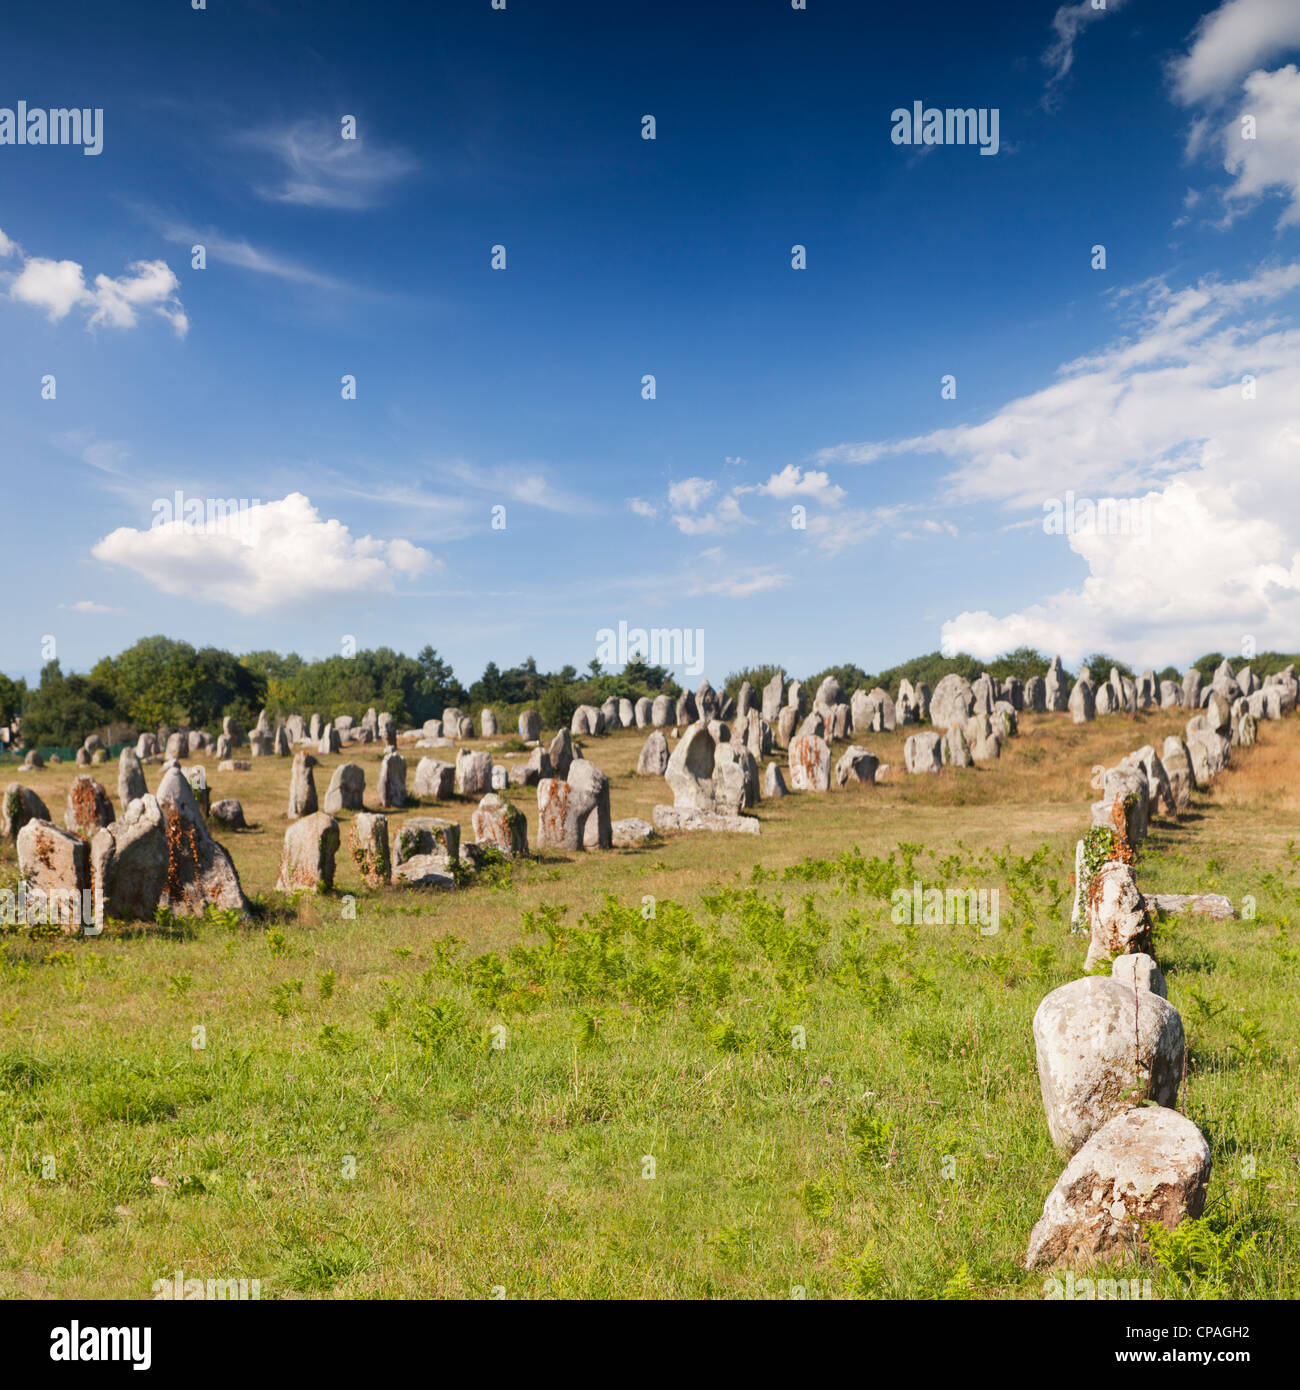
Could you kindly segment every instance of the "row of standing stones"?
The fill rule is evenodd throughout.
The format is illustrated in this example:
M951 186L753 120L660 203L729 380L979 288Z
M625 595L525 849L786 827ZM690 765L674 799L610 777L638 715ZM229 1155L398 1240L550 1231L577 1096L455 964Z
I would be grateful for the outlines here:
M1111 671L1112 704L1097 697L1086 669L1067 697L1058 657L1044 677L1021 682L945 675L934 690L902 680L896 700L882 689L857 690L849 700L834 677L822 681L809 708L805 690L778 672L757 697L746 682L734 700L719 697L705 681L696 693L578 707L570 725L542 747L540 716L529 710L519 715L519 737L532 746L528 758L506 769L485 752L460 748L454 765L426 755L414 770L416 799L481 798L472 818L476 843L461 844L456 823L429 817L407 819L391 847L386 812L407 807L407 769L392 716L370 710L361 722L294 715L272 724L264 711L248 736L253 756L293 754L286 832L278 884L281 889L331 888L341 836L336 813L354 811L350 850L368 881L449 888L480 863L487 849L512 857L528 853L527 820L498 794L509 786L537 786L538 846L570 852L636 846L667 830L760 833L760 821L746 814L760 799L788 792L780 764L759 765L778 748L786 750L791 789L824 793L835 784L872 783L884 769L869 751L854 743L833 766L829 742L854 733L887 730L930 719L904 746L907 772L923 773L995 758L1023 709L1075 708L1075 719L1155 702L1151 672L1135 683ZM85 774L71 784L63 831L31 788L12 782L0 807L0 832L17 842L23 879L49 896L96 887L96 917L151 917L156 907L201 912L206 904L248 910L232 861L206 830L209 819L230 830L245 828L242 806L232 798L211 803L202 766L181 768L181 755L228 754L242 746L244 734L229 717L215 743L202 731L161 729L120 754L118 792L125 813L116 821L106 789ZM1257 717L1276 718L1294 709L1300 686L1290 668L1259 685L1248 669L1234 675L1225 662L1202 694L1197 673L1163 693L1165 706L1187 701L1206 710L1189 721L1186 740L1167 739L1162 757L1147 747L1107 775L1103 815L1120 787L1140 779L1150 790L1129 813L1138 821L1162 798L1172 812L1187 804L1191 787L1224 765L1229 744L1254 741ZM596 736L624 726L653 728L640 754L637 773L664 778L674 803L654 807L654 825L638 818L611 820L609 778L584 756L573 735ZM365 771L357 762L335 767L321 808L314 780L315 757L355 743L386 746L378 776L378 815L364 812ZM441 748L474 735L473 721L451 708L441 718L400 735L417 748ZM164 774L154 796L146 790L144 766L161 762ZM498 733L495 713L483 709L479 725L486 738ZM98 738L92 736L80 752L102 760ZM250 763L223 758L221 770L244 771Z
M1190 911L1232 918L1233 904L1223 895L1142 895L1135 879L1132 850L1147 834L1152 817L1177 817L1229 762L1232 748L1255 742L1258 718L1277 719L1295 711L1300 687L1291 668L1258 684L1247 669L1234 674L1225 661L1204 693L1194 671L1183 689L1187 704L1205 710L1188 721L1185 739L1170 735L1160 753L1147 744L1101 772L1101 799L1091 807L1092 834L1076 846L1075 890L1070 929L1087 933L1086 974L1046 995L1035 1012L1032 1025L1042 1101L1052 1141L1067 1162L1030 1236L1025 1265L1031 1269L1115 1259L1140 1243L1149 1224L1171 1228L1202 1213L1210 1172L1211 1148L1197 1126L1176 1108L1185 1074L1186 1043L1182 1020L1168 1000L1166 982L1153 953L1152 913ZM1133 685L1111 673L1106 704L1081 683L1070 696L1071 709L1132 708Z

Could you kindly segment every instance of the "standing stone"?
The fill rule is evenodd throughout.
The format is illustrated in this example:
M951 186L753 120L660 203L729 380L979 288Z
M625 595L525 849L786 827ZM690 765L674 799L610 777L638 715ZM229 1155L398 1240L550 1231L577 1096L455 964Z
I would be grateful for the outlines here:
M698 717L695 695L687 689L680 696L676 704L675 721L678 726L688 725L696 721Z
M718 743L715 748L714 781L716 810L722 814L737 814L756 805L760 797L760 771L758 762L742 743Z
M876 774L879 764L878 759L867 750L854 744L848 748L836 765L835 773L837 785L843 787L849 783L874 784Z
M571 736L568 730L560 729L552 740L549 746L548 754L556 779L566 778L574 758L574 753Z
M509 785L509 771L504 765L494 764L491 768L491 787L493 792L505 791Z
M363 809L365 778L363 767L354 763L344 763L335 768L328 786L323 809L328 813L335 814L341 811L359 811Z
M941 755L945 765L963 768L973 766L972 754L961 726L954 724L947 729L941 742Z
M274 742L271 735L254 732L249 735L250 753L252 757L272 756L274 750Z
M361 813L356 816L352 823L349 840L352 858L367 885L377 887L390 882L391 866L388 820L383 814Z
M455 788L458 795L469 797L480 797L493 789L491 783L493 763L490 755L485 752L472 752L466 749L459 749L455 766Z
M0 809L0 837L11 842L15 841L23 826L32 820L50 821L50 815L47 807L37 793L17 782L12 782L6 787Z
M553 771L548 752L538 745L532 749L528 761L523 764L516 763L509 769L508 780L510 785L521 787L528 786L536 786L543 777L552 777Z
M324 722L320 713L313 713L310 717L308 735L310 741L318 743L322 734L324 726ZM264 721L259 720L259 731L262 727Z
M341 749L341 741L337 730L332 723L325 726L322 731L318 746L318 751L323 757L339 753Z
M317 791L315 787L313 770L317 761L309 752L301 751L293 756L287 816L291 820L316 813L318 809Z
M460 858L460 827L456 822L432 817L411 817L398 828L394 854L395 865L401 866L417 859L426 859L431 856L440 861L442 869L450 872L449 865Z
M288 716L284 726L288 741L294 744L305 741L307 733L305 722L301 715L296 713Z
M335 717L333 721L335 728L340 732L340 737L343 741L347 741L348 736L354 728L355 723L354 716L343 714Z
M394 716L387 712L380 712L376 722L376 739L389 747L396 747L396 728Z
M838 679L833 676L827 676L819 685L813 701L813 708L822 712L824 715L836 705L845 703L845 695Z
M669 759L669 753L667 739L661 731L655 730L648 737L640 753L636 771L638 775L649 776L662 776L666 770Z
M1202 677L1200 671L1194 667L1188 670L1184 675L1182 686L1183 690L1183 706L1193 709L1198 708L1200 704L1202 685Z
M63 830L44 820L29 820L18 832L16 843L20 879L26 882L29 899L38 893L44 897L47 921L60 924L72 934L94 919L94 911L86 912L88 893L91 887L88 844L83 838L70 830Z
M1022 709L1033 712L1045 712L1047 707L1046 698L1046 686L1043 677L1033 676L1025 683Z
M162 813L169 854L167 880L158 904L182 916L201 916L208 906L248 915L249 907L230 856L209 834L189 783L178 767L168 767L158 785L156 798Z
M1098 1260L1114 1262L1143 1240L1146 1227L1158 1224L1171 1231L1184 1219L1200 1217L1212 1166L1209 1145L1195 1124L1177 1111L1156 1106L1128 1110L1099 1127L1071 1159L1052 1190L1030 1238L1025 1267L1085 1267Z
M1081 678L1074 685L1069 694L1068 707L1075 724L1090 722L1096 717L1097 710L1091 686Z
M124 810L134 800L146 793L147 788L139 756L129 747L122 750L119 760L118 799Z
M791 742L794 737L799 716L796 706L786 706L778 714L776 733L776 740L779 746L788 749Z
M594 736L598 733L601 720L599 711L590 706L580 705L575 709L571 718L570 729L571 735L579 737Z
M652 702L648 697L642 696L635 703L633 713L635 726L639 729L647 727L652 722Z
M526 710L520 713L518 724L519 738L525 742L533 742L540 739L542 729L540 716L536 710Z
M171 734L166 741L164 756L168 759L180 759L188 755L188 735L186 731L178 731Z
M1143 951L1117 956L1112 963L1111 977L1127 987L1148 990L1167 999L1167 985L1162 973L1153 957Z
M987 673L982 673L970 687L973 699L972 713L979 714L991 714L996 696L992 679Z
M746 720L751 709L755 707L753 688L747 679L741 685L737 693L736 704L736 723Z
M1161 761L1169 781L1175 812L1190 808L1191 794L1196 784L1190 755L1186 744L1175 735L1168 735L1164 742Z
M1053 657L1044 680L1044 689L1045 709L1049 712L1064 712L1068 707L1068 680L1063 669L1059 654Z
M68 789L65 816L66 829L87 838L91 837L101 828L111 823L114 819L112 803L105 788L87 773L75 778Z
M614 731L621 727L620 705L616 697L611 696L604 701L600 708L600 713L602 722L600 728L592 732L607 732Z
M481 846L488 845L494 847L509 858L528 854L527 822L522 812L495 794L489 794L482 799L472 816L472 823L476 841Z
M430 798L438 800L446 800L453 796L455 791L455 767L451 764L432 758L421 758L416 768L414 783L414 794L418 799Z
M1085 913L1090 935L1090 944L1084 967L1087 972L1095 969L1102 961L1135 951L1147 951L1150 946L1150 927L1144 902L1130 865L1117 861L1108 861L1100 866L1085 889Z
M975 696L972 688L966 678L956 673L949 673L940 680L930 700L929 711L932 724L937 728L947 728L957 725L964 725L974 708Z
M318 811L304 817L288 828L285 835L276 887L280 892L315 891L329 891L333 886L337 852L341 841L338 821L327 813Z
M672 724L674 719L674 705L671 697L665 694L659 694L654 698L651 708L651 722L654 728L664 728Z
M762 716L770 725L775 723L784 705L784 672L778 670L763 689L761 711Z
M90 847L90 870L99 894L97 926L102 927L104 917L128 920L151 920L168 881L169 851L162 810L156 797L146 793L128 802L119 818L95 834Z
M788 751L792 788L796 790L822 792L830 790L831 752L824 739L813 733L801 733L791 740Z
M385 754L381 763L378 782L378 804L383 809L403 809L406 804L406 766L405 759L394 751Z
M480 724L481 736L486 739L497 736L498 729L496 716L493 710L485 708L480 713Z
M904 746L904 763L907 771L914 774L927 773L938 774L942 769L941 735L935 730L931 729L909 736Z
M293 749L291 744L287 727L282 724L276 731L272 741L275 756L286 757L291 756ZM338 752L337 737L331 743L330 751Z
M608 780L600 769L583 759L575 759L570 763L568 779L543 779L538 786L539 821L537 845L572 852L588 847L612 848L612 827L609 814L609 795ZM588 830L588 823L593 822L593 830ZM590 847L589 840L597 842Z
M216 757L220 760L227 760L231 758L234 750L234 747L229 737L223 733L218 737L216 745Z
M1184 1063L1184 1032L1179 1014L1167 1001L1148 991L1135 991L1110 977L1088 976L1049 992L1034 1015L1033 1026L1042 1099L1052 1140L1060 1152L1072 1153L1109 1120L1149 1099L1164 1107L1176 1104Z
M768 798L780 798L787 795L787 788L780 767L777 763L773 762L767 765L764 778L763 795Z
M146 731L139 735L136 746L137 756L142 759L157 756L158 752L158 745L156 735Z
M426 740L435 740L443 737L443 721L439 719L429 719L422 724L421 737ZM521 725L523 717L521 715Z
M618 704L619 727L626 728L633 728L636 723L634 706L631 700L626 698L620 698Z

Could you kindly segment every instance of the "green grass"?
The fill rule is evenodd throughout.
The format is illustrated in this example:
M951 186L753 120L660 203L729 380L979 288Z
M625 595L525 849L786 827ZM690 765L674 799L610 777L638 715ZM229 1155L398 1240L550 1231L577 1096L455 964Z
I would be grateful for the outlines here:
M1115 718L1084 729L1032 717L998 766L762 805L763 837L682 837L642 850L498 866L455 895L364 889L341 853L339 892L287 901L271 895L288 767L268 759L233 790L262 829L224 839L269 916L250 927L219 919L113 929L95 941L8 934L0 965L0 1296L145 1297L160 1277L259 1279L263 1297L834 1297L1042 1297L1044 1277L1019 1268L1030 1230L1063 1164L1051 1148L1039 1101L1030 1020L1042 995L1080 973L1085 942L1067 931L1073 842L1087 824L1087 771L1164 731ZM1149 1279L1157 1297L1297 1297L1297 1085L1295 796L1274 784L1300 757L1300 721L1264 726L1263 741L1177 826L1158 825L1137 866L1143 888L1254 896L1253 919L1161 921L1155 947L1191 1041L1191 1065L1181 1104L1209 1137L1215 1162L1206 1212L1121 1271ZM889 892L916 879L928 886L999 888L1001 929L894 923ZM594 740L591 755L612 774L615 814L646 814L657 788L631 777L639 737ZM49 768L34 784L53 808L68 771ZM866 741L898 766L902 739ZM536 821L531 792L512 796Z

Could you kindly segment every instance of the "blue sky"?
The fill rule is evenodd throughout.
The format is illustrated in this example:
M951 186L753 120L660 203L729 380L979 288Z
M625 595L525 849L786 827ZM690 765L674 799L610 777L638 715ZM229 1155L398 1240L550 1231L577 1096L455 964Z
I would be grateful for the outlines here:
M1245 642L1295 649L1300 628L1300 252L1300 7L1288 0L1114 0L1054 6L949 3L919 12L833 0L726 4L444 3L374 6L211 0L205 9L127 2L5 16L0 106L103 108L103 151L0 144L0 390L9 572L21 595L0 632L0 666L31 677L51 636L66 671L156 631L239 650L435 645L467 682L489 661L586 665L604 626L699 628L709 677L770 659L802 673L847 660L874 671L944 643L988 656L1024 641L1072 659L1099 647L1156 666ZM895 145L890 113L913 105L997 109L1001 148ZM1064 496L1130 498L1145 535L1044 534L1044 508ZM256 503L240 534L151 525L175 491Z

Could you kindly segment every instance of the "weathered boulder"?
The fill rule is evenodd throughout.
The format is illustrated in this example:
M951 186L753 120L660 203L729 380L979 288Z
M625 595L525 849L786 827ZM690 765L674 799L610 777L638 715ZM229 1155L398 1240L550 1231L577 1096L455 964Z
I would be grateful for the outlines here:
M291 773L287 815L290 820L317 813L318 801L313 770L317 764L314 756L306 751L300 751L294 755Z
M46 920L63 926L72 935L95 919L95 911L89 900L91 885L89 846L79 834L59 828L46 820L30 820L19 830L16 841L19 875L26 884L30 912L34 899L43 902Z
M985 671L970 686L973 702L971 708L972 713L978 715L987 715L991 714L996 697L993 679Z
M845 703L845 694L840 683L835 676L827 676L819 685L813 700L813 708L819 710L824 714L828 713L834 706Z
M534 710L526 710L520 713L518 724L518 730L520 739L526 742L533 742L540 739L542 730L541 718L538 712Z
M233 863L226 850L210 836L189 782L178 767L167 767L155 795L162 813L168 849L168 870L166 883L158 904L181 916L201 916L208 906L248 914L249 908Z
M669 727L674 721L674 705L671 697L665 694L660 694L654 698L651 708L651 723L656 728Z
M621 727L621 716L619 699L612 696L603 701L599 709L600 717L600 723L598 728L592 730L592 732L608 732L615 731Z
M1185 1044L1181 1018L1168 1001L1149 991L1136 991L1111 977L1089 976L1066 984L1045 996L1032 1019L1041 1094L1051 1138L1060 1152L1072 1153L1113 1116L1150 1100L1161 1106L1175 1105L1183 1072Z
M586 705L580 705L575 710L571 718L570 731L571 735L576 737L595 736L601 732L603 721L599 710L592 706Z
M306 815L289 827L285 834L276 887L281 892L311 891L327 891L332 888L340 839L339 825L334 816L318 811Z
M556 733L549 746L548 756L556 778L562 779L566 777L575 756L571 735L567 729L562 729Z
M509 785L509 770L503 765L494 763L490 772L490 781L492 792L498 792L506 790Z
M476 842L481 846L490 845L511 858L529 853L526 817L521 811L495 794L489 794L482 799L471 818Z
M787 749L794 737L800 714L795 706L785 706L778 713L776 729L776 741L779 746Z
M1068 709L1069 682L1062 665L1059 654L1053 657L1044 680L1044 690L1047 712L1064 712Z
M779 764L774 762L768 764L764 775L763 796L769 798L779 798L787 795L787 788Z
M396 726L394 716L388 712L381 712L378 716L375 727L376 740L390 747L395 746L396 738Z
M335 768L328 786L323 809L328 813L335 814L341 811L358 811L363 809L365 780L364 769L356 763L344 763Z
M907 771L914 774L927 773L940 773L943 761L941 748L942 740L941 735L935 729L928 729L909 736L904 746L904 763Z
M947 728L941 743L941 754L944 764L954 767L969 767L973 765L973 758L962 727L956 723Z
M761 833L761 822L753 817L658 805L653 808L654 826L660 830L701 831L756 834Z
M1145 745L1122 760L1121 767L1143 771L1148 787L1150 804L1148 810L1148 815L1159 813L1168 816L1173 816L1177 809L1174 793L1166 768L1152 745Z
M414 781L414 795L418 798L428 798L440 800L448 799L454 795L455 789L456 770L453 765L436 759L424 757L417 764Z
M329 756L341 752L341 739L336 727L331 723L325 726L318 741L317 750L321 756ZM277 745L277 753L281 752ZM287 736L286 738L286 752L287 750Z
M460 749L457 754L455 769L455 787L458 795L469 797L480 797L492 790L492 759L488 753Z
M1138 889L1131 865L1118 861L1108 861L1099 867L1086 887L1085 916L1090 935L1090 943L1084 970L1092 970L1103 961L1129 953L1150 950L1150 926L1143 898Z
M65 814L65 828L86 838L93 836L99 829L111 823L114 818L112 803L105 788L96 780L87 774L81 774L72 781L67 794Z
M123 807L146 793L147 787L140 759L134 749L128 747L123 749L119 757L118 800Z
M758 762L743 744L723 742L715 746L713 778L714 810L722 814L736 814L757 804L760 796L760 772Z
M97 890L98 926L102 927L104 917L128 920L151 920L167 886L169 866L169 850L162 809L156 797L146 794L128 803L120 817L96 833L90 845L90 868Z
M1161 761L1167 776L1175 812L1190 808L1192 792L1196 784L1190 754L1186 744L1174 734L1165 738Z
M644 728L650 725L652 721L652 703L649 698L644 696L637 699L633 711L633 721L636 728Z
M975 696L969 681L958 673L949 673L939 681L930 699L929 706L930 720L934 727L944 729L957 725L963 725L974 709Z
M553 776L552 766L548 752L539 745L531 750L528 760L524 763L517 763L511 766L508 773L509 784L515 786L536 786L542 778Z
M378 804L383 809L400 809L406 806L406 761L401 755L393 751L385 754L380 765L378 781Z
M857 745L848 747L835 766L836 784L842 788L850 783L861 784L873 784L880 761L867 750Z
M763 689L761 697L761 716L770 724L775 723L784 704L784 673L778 670Z
M349 845L353 860L367 885L377 887L389 882L392 872L388 820L385 815L362 812L355 817L350 828Z
M138 757L142 759L149 757L157 756L159 751L157 738L154 733L146 731L139 735L135 750Z
M687 725L696 721L699 717L695 697L691 691L686 690L678 698L675 711L675 723L679 726Z
M1046 694L1046 685L1043 677L1033 676L1025 683L1022 709L1039 713L1046 712L1047 707Z
M1122 707L1122 695L1117 693L1115 685L1110 682L1106 682L1099 686L1095 693L1094 700L1095 714L1099 717L1118 713Z
M661 731L655 730L648 736L639 756L636 771L638 775L649 776L663 776L669 763L669 751L666 737Z
M611 848L612 844L608 779L600 769L584 759L574 759L569 766L568 777L543 779L538 785L539 823L537 841L539 847L549 847L572 852L586 848Z
M410 817L398 827L393 848L393 861L395 866L401 866L415 859L439 858L445 868L458 859L461 840L459 825L454 821L430 817Z
M496 737L498 730L497 719L494 711L488 708L480 710L480 731L483 738Z
M1222 919L1231 919L1234 915L1234 910L1230 899L1221 894L1169 894L1145 894L1144 898L1148 911L1175 915L1188 913Z
M1090 722L1096 717L1097 710L1095 698L1090 684L1081 678L1074 685L1070 691L1068 699L1068 709L1075 724Z
M680 809L694 809L711 812L717 809L714 776L717 744L705 724L698 723L691 726L680 739L665 766L664 776L673 795L673 804ZM737 804L729 808L734 815L740 808Z
M1213 730L1191 730L1190 726L1186 743L1197 784L1204 787L1227 765L1230 752L1229 740Z
M209 818L226 830L248 829L241 803L236 798L225 798L213 803Z
M1201 1216L1211 1167L1210 1147L1196 1125L1177 1111L1161 1107L1142 1107L1119 1114L1097 1129L1071 1159L1046 1200L1043 1212L1030 1237L1025 1267L1085 1266L1097 1260L1112 1261L1142 1241L1145 1228L1157 1223L1171 1230L1183 1219Z
M633 817L613 821L611 827L612 846L618 848L635 848L656 839L656 830L652 824L640 818Z
M801 733L790 741L788 753L791 776L791 786L794 790L821 792L829 790L831 773L831 751L825 741L815 733Z
M706 722L719 716L720 702L718 696L707 679L701 682L696 693L696 702L697 718Z
M36 792L17 782L12 782L6 787L0 809L0 834L4 839L14 842L25 824L33 820L50 821L50 814L45 804Z
M251 771L251 761L244 759L233 759L226 760L218 764L218 772L246 772Z

